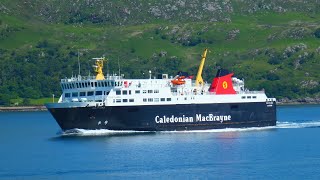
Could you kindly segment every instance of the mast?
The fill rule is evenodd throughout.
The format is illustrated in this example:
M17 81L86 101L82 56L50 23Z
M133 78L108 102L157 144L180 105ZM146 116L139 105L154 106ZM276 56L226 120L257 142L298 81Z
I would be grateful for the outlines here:
M203 67L205 62L208 49L205 49L202 55L201 63L200 64L197 75L196 80L196 86L200 86L198 85L202 86L204 83L202 76Z

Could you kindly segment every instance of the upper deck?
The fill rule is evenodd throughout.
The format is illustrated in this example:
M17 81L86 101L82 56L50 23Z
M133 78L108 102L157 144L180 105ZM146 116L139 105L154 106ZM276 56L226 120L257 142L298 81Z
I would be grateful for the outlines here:
M176 103L181 102L187 103L186 100L199 102L209 100L216 93L207 91L211 85L206 83L202 86L197 86L195 81L191 79L185 79L185 84L180 85L176 85L171 82L174 78L155 79L126 79L121 76L108 76L108 74L104 80L97 80L92 76L63 79L61 81L61 86L63 93L59 101L60 102L99 102L97 103L106 102L113 103L118 105L132 103L145 104L149 104L152 102L158 102L165 101L162 103L168 103L172 101ZM264 91L249 91L245 89L243 81L233 77L234 88L239 96L239 100L246 101L254 101L261 97L265 97Z
M71 103L73 107L80 103L84 103L91 106L99 106L104 105L112 106L135 105L177 104L210 103L235 102L243 102L268 101L264 91L250 91L245 89L243 80L232 77L233 73L230 73L226 70L219 70L212 83L208 83L204 82L201 75L207 51L205 49L196 79L194 80L185 72L180 72L174 77L170 75L170 79L167 74L163 74L157 78L152 78L150 70L148 79L125 79L123 75L109 74L104 76L102 71L104 58L96 58L96 65L94 66L97 76L80 76L62 79L60 83L63 92L58 103Z

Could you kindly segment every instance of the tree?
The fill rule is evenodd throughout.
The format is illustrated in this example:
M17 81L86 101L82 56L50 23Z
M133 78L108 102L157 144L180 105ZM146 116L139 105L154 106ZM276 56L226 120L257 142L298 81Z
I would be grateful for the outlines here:
M30 99L26 98L24 98L22 102L22 105L30 105L31 104Z
M320 28L317 28L315 32L314 33L315 37L320 38Z

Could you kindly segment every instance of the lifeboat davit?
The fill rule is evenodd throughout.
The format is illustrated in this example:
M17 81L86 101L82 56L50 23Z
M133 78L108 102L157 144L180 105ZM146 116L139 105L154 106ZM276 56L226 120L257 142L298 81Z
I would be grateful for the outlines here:
M179 76L179 77L173 80L171 80L172 84L177 85L181 85L185 84L185 79L184 81L185 77L186 76Z

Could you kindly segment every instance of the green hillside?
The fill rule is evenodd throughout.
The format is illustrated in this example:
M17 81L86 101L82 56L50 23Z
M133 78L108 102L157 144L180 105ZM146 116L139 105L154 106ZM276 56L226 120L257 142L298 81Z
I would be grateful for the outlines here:
M282 1L278 0L242 1L222 1L196 0L191 3L184 0L174 1L124 1L74 0L63 2L55 0L35 0L23 2L15 0L2 0L0 6L0 105L10 105L10 99L29 98L34 99L51 97L51 94L60 95L59 79L78 74L78 54L81 62L81 75L93 74L91 58L104 56L109 59L108 69L110 73L117 72L120 63L122 73L127 77L141 78L147 76L149 70L156 74L161 73L173 74L180 70L188 71L192 74L196 74L203 48L210 48L203 76L206 81L210 82L219 67L233 70L236 76L245 79L247 87L251 89L265 89L268 95L281 99L285 98L292 99L320 96L319 74L320 64L320 5L315 1Z

